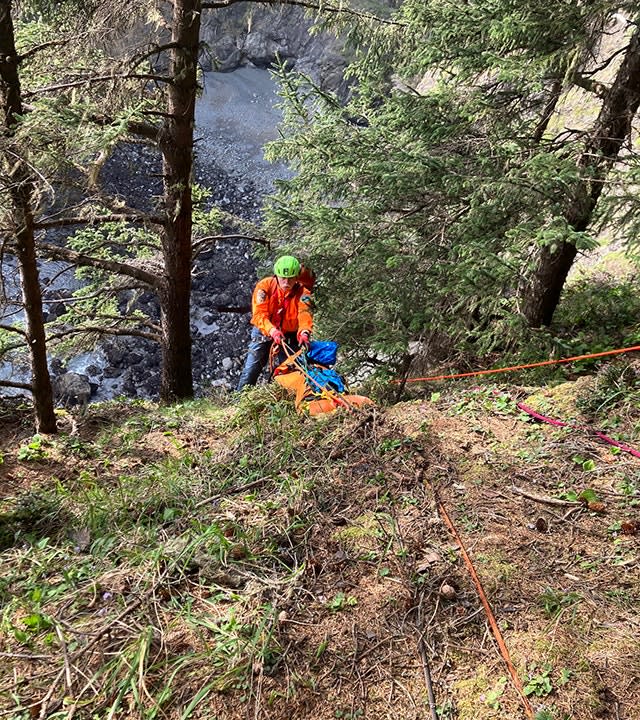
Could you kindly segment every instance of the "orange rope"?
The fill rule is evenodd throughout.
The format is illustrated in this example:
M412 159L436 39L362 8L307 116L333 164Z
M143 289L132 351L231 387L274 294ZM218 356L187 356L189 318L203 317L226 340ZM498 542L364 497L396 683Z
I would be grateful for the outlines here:
M390 382L394 383L428 381L433 381L499 373L504 372L538 367L556 364L565 363L623 353L634 351L640 351L640 345L631 347L589 354L555 360L549 360L540 362L486 370L482 370L463 373L427 377L409 378L404 381L395 379Z
M519 677L511 659L509 652L479 578L460 536L447 513L441 500L437 499L437 505L445 523L459 545L465 564L472 578L485 611L501 654L506 664L514 685L523 703L527 717L531 720L535 720L535 715L532 707L525 693Z

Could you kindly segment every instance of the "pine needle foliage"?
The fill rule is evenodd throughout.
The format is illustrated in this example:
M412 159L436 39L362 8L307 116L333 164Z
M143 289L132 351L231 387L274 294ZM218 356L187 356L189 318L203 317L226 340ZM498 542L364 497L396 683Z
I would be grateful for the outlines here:
M625 49L600 51L622 13L634 13L637 4L559 2L551 12L534 1L489 0L467 4L407 0L389 17L376 24L367 18L350 31L358 49L348 72L356 84L347 104L319 89L310 78L278 69L284 116L281 138L269 147L269 158L289 163L296 175L281 184L269 207L269 232L324 271L318 289L319 325L362 360L392 364L402 363L415 340L427 345L430 352L461 350L479 358L494 350L509 351L529 336L523 304L542 249L552 254L568 244L585 253L597 245L597 216L586 230L572 223L568 207L593 170L579 162L590 127L578 132L561 128L572 121L557 105L578 87L587 92L597 110L597 73L605 71ZM614 226L635 221L635 204L628 203L613 219ZM620 196L614 189L604 195L620 209Z

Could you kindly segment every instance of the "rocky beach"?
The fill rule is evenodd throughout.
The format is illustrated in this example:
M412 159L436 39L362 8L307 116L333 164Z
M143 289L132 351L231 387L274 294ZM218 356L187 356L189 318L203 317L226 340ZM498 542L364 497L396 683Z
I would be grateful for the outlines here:
M268 70L248 65L227 73L209 72L204 74L204 89L196 110L195 176L197 183L210 189L212 204L245 220L260 221L263 197L273 188L275 179L286 175L286 168L272 165L263 160L264 143L276 137L280 113L277 107L276 86ZM192 306L193 365L196 393L200 395L216 387L233 388L242 365L249 329L251 291L257 277L251 242L231 240L217 243L199 255L194 268ZM91 389L91 401L97 401L119 396L157 398L160 360L158 348L151 342L132 337L106 338L95 350L68 358L51 358L53 380L69 372L84 376ZM132 144L119 147L103 170L107 190L118 193L136 208L148 206L150 198L161 193L160 160L146 145ZM64 300L77 285L72 271L64 271L64 265L56 263L42 266L43 286L59 300L47 303L45 310L49 317L64 312ZM23 361L0 363L0 378L24 381L29 375ZM19 291L15 266L6 265L6 289L15 297ZM155 300L149 295L141 299L153 315ZM3 395L16 394L3 388Z

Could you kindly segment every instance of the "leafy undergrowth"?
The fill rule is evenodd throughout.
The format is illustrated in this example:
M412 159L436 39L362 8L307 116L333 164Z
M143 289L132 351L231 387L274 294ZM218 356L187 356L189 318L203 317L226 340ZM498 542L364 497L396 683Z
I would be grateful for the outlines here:
M517 398L542 413L583 425L598 421L607 434L638 448L640 444L639 390L630 370L618 371L613 364L607 373L549 389L442 386L430 396L350 415L341 413L320 419L299 418L274 387L256 389L234 405L200 401L167 409L143 403L93 405L84 416L61 415L61 435L33 437L28 418L18 407L2 416L0 527L0 714L14 718L205 718L209 720L370 718L515 719L526 717L458 546L439 514L434 490L451 517L473 561L527 695L539 719L632 718L640 705L639 602L640 458L599 441L586 431L537 423L514 406ZM437 707L429 708L427 684L430 677Z

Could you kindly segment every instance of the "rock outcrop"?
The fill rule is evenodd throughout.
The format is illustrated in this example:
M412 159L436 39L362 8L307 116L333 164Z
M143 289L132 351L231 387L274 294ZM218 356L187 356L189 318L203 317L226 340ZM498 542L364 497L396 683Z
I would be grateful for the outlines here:
M261 67L270 67L279 58L298 70L312 77L323 89L335 91L340 95L344 95L348 89L343 75L347 63L343 42L329 33L309 34L313 21L300 7L286 6L271 8L247 2L203 14L201 37L206 49L202 62L204 69L225 72L249 64Z

